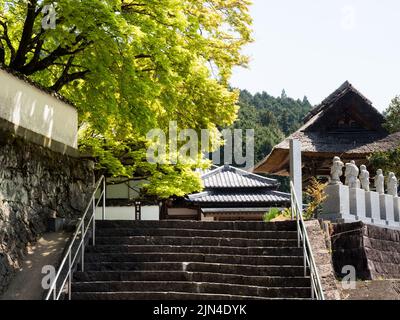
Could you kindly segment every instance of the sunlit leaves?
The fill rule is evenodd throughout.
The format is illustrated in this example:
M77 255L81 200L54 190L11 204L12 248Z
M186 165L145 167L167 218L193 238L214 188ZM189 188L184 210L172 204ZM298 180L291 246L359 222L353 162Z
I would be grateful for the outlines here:
M191 128L197 131L231 125L236 118L238 93L228 89L228 81L233 67L246 64L247 58L241 54L242 46L251 41L249 28L251 21L248 11L249 1L243 0L56 0L57 20L56 30L42 30L40 8L51 1L35 1L37 14L30 37L23 43L21 38L26 22L28 1L7 1L1 0L0 5L3 10L0 18L8 27L10 41L15 50L25 45L24 61L17 63L13 60L14 54L4 39L0 40L5 50L5 64L27 75L44 86L57 89L75 104L79 112L81 151L92 153L98 160L98 167L110 174L148 178L147 192L164 197L181 194L200 189L199 178L193 172L193 167L202 165L200 153L198 164L167 164L160 166L149 164L146 160L145 155L148 142L144 140L147 132L155 127L167 130L170 121L176 121L179 128ZM78 75L71 82L66 75ZM0 27L0 36L5 29ZM4 9L7 2L9 10Z

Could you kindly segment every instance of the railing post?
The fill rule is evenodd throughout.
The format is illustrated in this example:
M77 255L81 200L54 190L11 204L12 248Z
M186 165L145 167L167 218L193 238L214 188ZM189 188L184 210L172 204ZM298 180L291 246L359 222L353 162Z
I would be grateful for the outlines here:
M103 193L102 210L102 219L104 222L105 218L105 213L106 197L106 180L104 176L103 178Z
M315 300L314 281L314 276L311 282L311 299Z
M301 232L300 230L300 226L299 215L297 211L298 211L296 207L296 216L297 232L298 248L300 248L301 235L300 232Z
M84 272L84 256L85 246L84 229L84 219L82 224L81 231L81 243L82 241L81 250L81 271Z
M95 197L93 197L93 214L92 218L93 216L92 227L92 245L95 246L95 229L96 213L96 208Z
M313 276L310 271L311 288L311 296L312 300L315 300L315 296L314 285Z
M55 285L53 289L53 300L57 300L56 288L57 284L56 282Z
M304 235L303 237L303 252L304 258L303 256L304 266L304 275L306 278L307 274L307 251L305 241ZM312 272L311 267L311 262L310 265L310 277L311 275L311 270Z
M71 300L71 295L72 279L72 274L71 257L71 251L69 251L69 259L68 257L69 263L69 272L68 289L68 300Z

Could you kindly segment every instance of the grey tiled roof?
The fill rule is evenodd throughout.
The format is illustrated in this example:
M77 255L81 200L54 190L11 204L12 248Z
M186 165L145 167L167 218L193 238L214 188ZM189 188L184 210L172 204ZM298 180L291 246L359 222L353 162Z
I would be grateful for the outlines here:
M243 188L266 187L275 187L279 185L277 180L264 177L227 165L225 165L203 175L202 178L204 185L205 189L212 188Z
M262 190L248 191L238 191L234 192L224 191L206 191L201 193L193 194L188 196L190 202L199 203L244 203L264 203L268 202L273 203L285 203L290 201L290 195L286 193L280 192L274 190L260 189Z
M204 213L238 213L249 212L253 213L254 212L268 212L270 208L266 207L237 207L235 208L201 208L201 211Z

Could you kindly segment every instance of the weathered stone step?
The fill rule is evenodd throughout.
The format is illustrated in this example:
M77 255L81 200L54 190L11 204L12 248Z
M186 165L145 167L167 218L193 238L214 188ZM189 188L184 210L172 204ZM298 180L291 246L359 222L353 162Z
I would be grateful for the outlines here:
M138 253L153 252L176 253L194 253L217 254L244 255L252 255L293 256L302 256L303 252L303 248L291 247L235 247L213 246L188 246L166 245L98 245L94 246L85 247L88 253Z
M302 265L304 259L300 256L259 256L221 255L194 253L170 253L156 252L154 253L87 253L85 256L85 262L93 263L94 262L205 262L214 263L235 264L258 265Z
M311 289L307 287L279 288L273 288L256 286L227 284L223 283L186 282L160 281L108 281L104 282L100 281L94 282L76 282L72 283L72 288L73 292L127 292L134 291L138 292L142 291L149 292L153 291L160 292L195 292L200 293L223 294L250 296L264 297L279 298L283 297L290 298L309 298Z
M206 237L229 238L258 239L297 239L297 231L254 231L232 230L212 230L190 229L162 228L155 229L151 228L101 228L97 230L97 236L163 236L186 237Z
M233 264L207 263L203 262L98 262L94 263L85 263L85 271L166 271L176 271L199 272L233 274L251 276L283 276L287 277L296 276L304 276L304 270L303 266L273 266Z
M72 292L72 300L166 300L196 300L200 301L215 300L213 301L236 300L246 301L253 300L274 300L278 298L269 298L261 297L220 294L205 294L182 292ZM310 299L291 298L293 299L285 298L279 298L279 300L308 300Z
M254 239L228 238L206 237L180 237L164 236L166 237L158 236L142 236L112 237L98 236L96 239L96 244L101 245L179 245L188 245L195 246L199 245L206 246L222 246L245 247L297 247L297 239Z
M188 229L217 230L234 230L257 231L296 231L296 222L294 221L271 222L267 223L263 222L245 221L221 222L190 221L180 220L145 221L104 221L98 220L96 222L97 228L103 229L104 228L137 228L141 229L150 228L156 229L161 228Z
M98 272L74 272L74 280L79 282L98 281L180 281L224 283L245 285L249 285L271 287L310 287L310 277L284 277L248 276L228 274L192 272L176 271L126 271L122 272L116 271L100 271Z

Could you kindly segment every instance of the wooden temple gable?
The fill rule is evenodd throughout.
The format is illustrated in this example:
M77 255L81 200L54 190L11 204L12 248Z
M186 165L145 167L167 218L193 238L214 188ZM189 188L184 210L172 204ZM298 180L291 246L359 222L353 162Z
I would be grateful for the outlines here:
M306 122L303 131L307 132L316 131L333 133L356 132L361 132L369 131L379 133L386 135L388 134L386 130L383 126L385 120L382 114L377 111L368 100L363 97L348 83L348 89L329 105L322 109L318 115L316 120Z
M302 149L303 173L306 179L311 176L328 175L333 156L339 156L345 161L355 160L357 164L367 164L367 158L372 152L388 150L399 145L400 132L390 135L383 125L385 120L382 114L375 109L370 101L369 101L347 81L323 101L320 105L316 107L305 117L303 126L297 131L277 145L268 156L254 167L253 172L284 175L289 175L289 142L291 138L301 141Z

